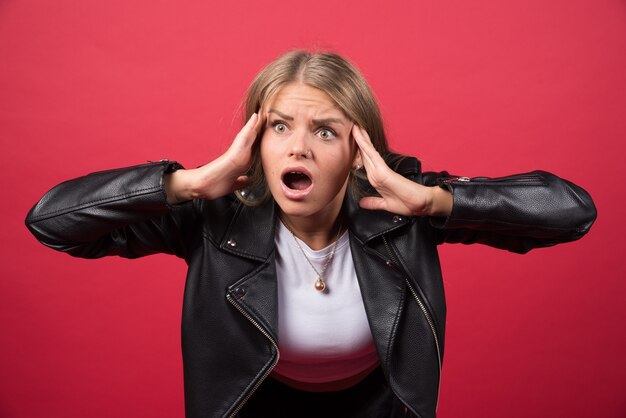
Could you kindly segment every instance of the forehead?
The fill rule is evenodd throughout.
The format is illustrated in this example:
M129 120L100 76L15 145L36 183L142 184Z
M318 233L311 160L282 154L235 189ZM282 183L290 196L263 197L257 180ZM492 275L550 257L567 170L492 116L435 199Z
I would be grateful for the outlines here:
M274 109L283 113L294 114L296 117L298 113L321 115L345 118L344 114L331 97L324 91L302 83L297 82L288 84L279 90L267 104L264 111Z

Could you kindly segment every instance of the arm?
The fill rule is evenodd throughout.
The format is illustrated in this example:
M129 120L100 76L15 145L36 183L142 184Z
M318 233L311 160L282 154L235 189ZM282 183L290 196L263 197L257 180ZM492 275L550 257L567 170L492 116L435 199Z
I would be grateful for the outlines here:
M424 184L429 185L435 184L449 191L453 197L452 211L447 217L431 218L431 224L438 229L438 242L444 242L469 244L480 243L524 254L533 248L550 246L560 243L577 240L587 233L596 218L597 214L593 201L587 192L575 184L543 171L534 172L498 178L479 177L474 179L451 177L444 173L426 173L423 177Z
M591 198L582 188L549 173L538 171L530 173L500 178L478 178L474 179L451 177L446 173L428 173L414 182L396 173L388 167L373 147L365 131L355 126L353 135L359 146L370 183L380 193L381 197L366 197L359 202L363 208L384 210L409 216L429 216L431 225L435 226L437 242L480 243L521 253L525 253L533 248L549 246L578 239L588 231L596 217L596 210Z
M36 238L46 246L80 257L95 258L107 255L117 255L132 258L157 252L184 254L184 247L180 239L176 217L167 202L162 182L164 174L181 167L177 163L163 161L133 167L97 172L59 184L43 196L27 215L26 225ZM191 204L178 208L178 213L187 212L183 217L189 219Z
M32 208L26 219L26 225L44 245L79 257L94 258L109 255L118 255L131 258L159 252L171 253L184 257L189 238L184 234L198 232L193 228L189 228L196 216L197 203L190 199L217 199L245 185L248 179L243 175L251 158L251 148L256 138L259 119L255 114L241 130L226 153L210 163L195 170L183 170L179 164L167 161L120 169L99 172L65 182L53 188Z

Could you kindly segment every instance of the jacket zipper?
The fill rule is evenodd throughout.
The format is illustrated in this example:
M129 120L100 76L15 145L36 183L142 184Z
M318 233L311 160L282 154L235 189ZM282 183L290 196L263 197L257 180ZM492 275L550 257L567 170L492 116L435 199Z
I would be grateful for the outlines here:
M544 179L539 175L530 173L528 174L501 177L497 178L479 177L472 178L466 177L453 177L440 180L441 183L448 184L456 181L464 183L503 183L526 184L545 184Z
M278 362L280 355L277 344L273 338L238 304L234 301L229 293L227 296L227 300L249 320L271 343L274 347L276 351L276 356L271 366L255 384L253 388L237 406L229 416L229 418L234 418L244 405L246 403L259 387L271 372Z
M425 305L419 297L410 283L406 274L402 270L402 272L405 277L405 281L412 295L426 319L431 330L435 343L437 355L438 367L439 374L438 378L436 408L437 411L439 399L441 379L442 365L439 341L434 323L434 322ZM383 234L383 241L388 252L393 262L398 266L400 266L388 242L387 238Z
M504 183L521 183L528 184L539 183L543 184L544 182L543 178L537 174L526 174L522 175L508 176L496 178L478 177L468 181L475 182L481 182Z
M454 181L467 182L471 181L469 177L450 177L452 178L440 179L440 182L444 184L448 184Z

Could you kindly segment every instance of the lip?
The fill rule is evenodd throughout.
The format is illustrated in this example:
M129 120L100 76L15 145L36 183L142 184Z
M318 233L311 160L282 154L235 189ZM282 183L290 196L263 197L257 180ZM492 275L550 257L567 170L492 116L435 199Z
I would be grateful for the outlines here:
M312 191L314 184L313 178L311 172L303 166L294 166L283 169L280 175L280 181L281 187L283 192L286 197L292 200L302 200ZM290 189L286 186L282 180L285 174L290 172L299 172L303 173L308 176L311 181L311 185L305 189L299 190Z

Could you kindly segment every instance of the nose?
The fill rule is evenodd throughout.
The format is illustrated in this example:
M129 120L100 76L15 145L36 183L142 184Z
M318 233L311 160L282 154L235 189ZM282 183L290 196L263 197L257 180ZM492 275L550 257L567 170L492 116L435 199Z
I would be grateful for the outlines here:
M306 133L301 131L300 132L296 131L291 136L291 142L290 146L289 155L296 158L311 158L312 154L310 148L308 147Z

